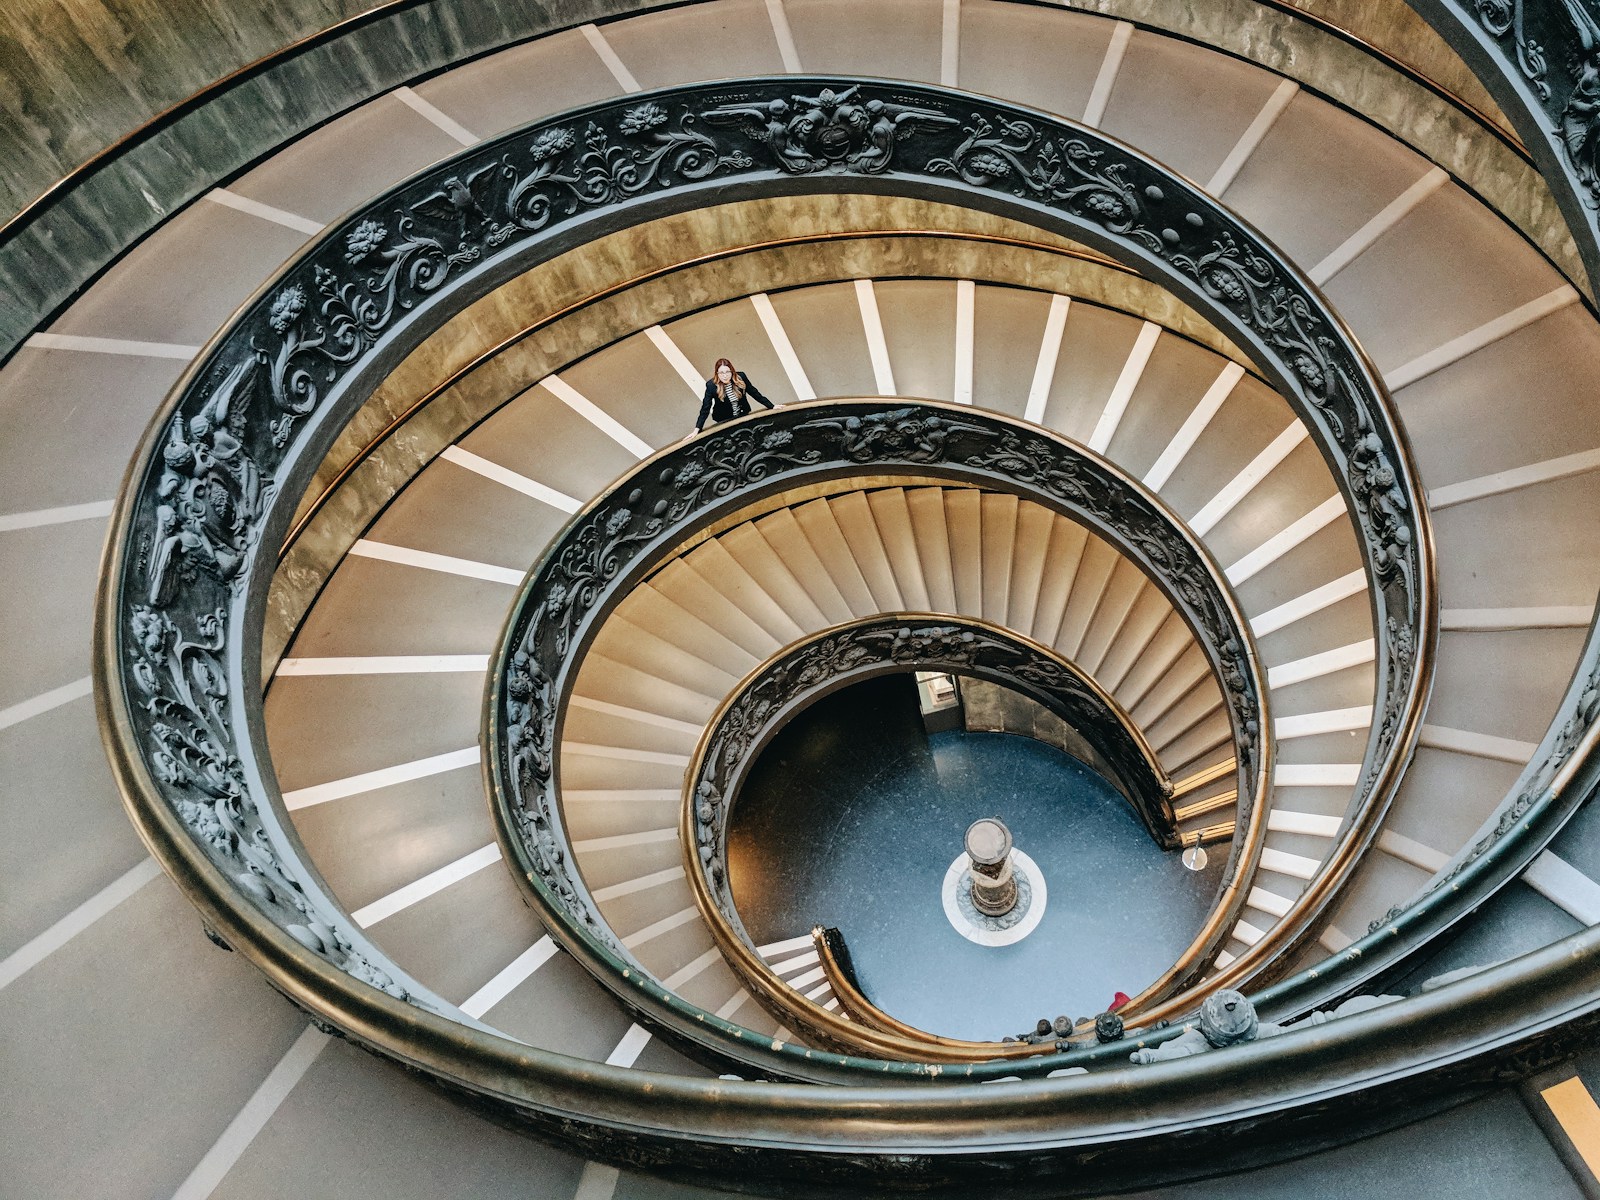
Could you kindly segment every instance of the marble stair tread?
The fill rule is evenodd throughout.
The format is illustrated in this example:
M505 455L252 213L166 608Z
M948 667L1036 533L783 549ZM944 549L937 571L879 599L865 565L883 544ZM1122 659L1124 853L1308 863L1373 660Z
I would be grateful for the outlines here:
M884 541L874 510L867 496L858 491L828 498L828 503L836 524L862 575L877 611L892 611L909 607L896 576L890 552ZM899 555L904 562L903 549Z
M755 521L755 527L802 588L827 624L842 623L860 615L834 580L804 529L789 509L783 509Z
M1004 494L986 493L981 496L979 508L981 536L981 549L978 556L981 580L980 612L984 619L1002 625L1007 618L1009 605L1009 589L1014 560L1019 550L1017 543L1018 497Z
M710 539L690 552L684 561L703 579L722 592L746 615L781 646L802 636L808 626L798 621L768 589L764 579L756 577L719 537ZM790 580L786 590L797 593L798 589ZM805 607L814 608L801 593ZM770 566L770 553L762 559Z
M912 491L900 488L886 488L867 492L866 500L888 561L895 591L906 610L928 611L933 608L929 587L929 572L937 570L937 564L925 563L919 552L918 532L913 519L910 498Z
M721 635L734 643L755 661L762 661L783 644L783 639L755 619L740 601L752 594L753 585L747 579L734 585L733 591L725 590L730 581L726 573L719 570L702 574L699 567L712 565L718 556L708 549L702 556L693 554L668 562L640 586L656 590L679 607L714 627Z
M621 614L612 614L607 618L590 651L663 679L667 679L705 695L721 697L740 676L739 672L725 669L649 628L635 623Z
M840 528L831 503L827 498L819 498L794 507L793 517L849 612L859 614L873 611L876 606L870 587Z
M710 664L734 678L740 678L761 660L726 635L712 613L704 613L686 607L664 593L662 589L647 584L632 590L618 605L617 612L633 626L649 630L652 634Z

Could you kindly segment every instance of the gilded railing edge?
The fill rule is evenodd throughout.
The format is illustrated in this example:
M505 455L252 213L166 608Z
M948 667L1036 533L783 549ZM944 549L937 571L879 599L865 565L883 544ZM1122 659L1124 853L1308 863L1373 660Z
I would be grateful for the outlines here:
M401 237L390 241L390 231L376 218L350 219L344 227L335 227L313 241L303 255L287 265L242 312L240 318L201 355L156 417L133 469L114 520L112 536L120 550L108 560L108 570L132 571L134 567L119 552L137 541L170 532L166 523L179 514L157 513L154 497L166 437L219 438L219 419L225 424L229 414L240 415L247 400L257 406L247 414L259 421L240 430L251 438L243 447L232 432L230 444L219 442L214 449L224 452L230 473L258 467L251 456L259 453L270 485L283 484L283 493L273 492L279 502L287 494L324 432L320 426L342 413L351 379L360 382L358 370L343 376L332 364L346 364L356 359L336 357L347 350L363 365L395 353L415 326L421 328L439 305L425 302L451 293L407 295L410 306L364 309L353 314L347 306L351 299L366 301L361 289L385 277L393 287L417 286L419 262L434 263L421 278L433 289L441 288L454 264L479 263L464 274L472 282L494 278L492 268L509 269L517 260L511 250L482 263L483 247L473 242L485 229L469 234L465 221L457 229L446 219L435 225L419 217L405 217ZM252 699L245 684L256 684L250 662L251 636L249 614L258 615L264 586L253 556L254 544L247 555L212 565L216 576L206 575L204 586L195 585L193 578L173 576L172 587L197 589L184 593L187 606L180 613L187 622L200 622L200 636L210 638L210 629L233 641L206 649L194 640L195 628L185 627L181 655L214 654L216 673L208 665L202 673L219 687L231 722L224 730L231 742L250 761L242 797L281 818L281 804L264 763L257 756L261 741L259 697ZM147 643L138 634L137 614L120 607L127 598L114 591L105 635L97 644L97 676L102 686L102 701L120 728L139 706L130 703L130 692L143 685L135 659L145 652L158 657L173 651L172 645L154 637ZM339 935L358 936L343 928L333 930L336 955L313 929L297 950L284 936L252 943L266 961L277 964L300 961L317 979L336 974L344 978L335 990L343 997L362 994L362 979L373 974L352 975L335 964L344 954ZM348 338L326 347L327 388L325 392L267 392L267 385L281 383L286 362L297 352L308 353L318 345L323 331L313 325L318 313L327 320L337 319ZM623 123L653 120L660 101L700 94L694 89L679 89L600 104L584 110L581 115ZM170 807L179 802L158 788L149 772L119 772L119 781L131 803ZM241 769L237 756L228 761L229 746L223 745L217 758L186 765L181 781L166 780L172 788L188 788L187 797L202 796L203 773L213 767L228 774ZM436 185L460 160L453 160L391 190L376 203L393 204L404 198L421 201L429 187ZM213 900L225 899L244 915L235 923L248 926L263 914L246 912L257 902L212 871ZM252 505L259 502L262 511L250 510L245 523L260 522L246 532L278 534L287 524L287 517L263 495L252 495ZM903 97L910 90L934 103L959 103L962 108L981 106L984 102L931 88L895 88L895 94ZM885 86L868 82L790 78L782 81L782 88L834 86L875 88ZM463 154L500 154L510 140L529 136L530 130L520 130ZM129 581L135 590L161 593L163 586L160 564L153 567L154 577ZM226 622L207 624L210 615L203 610L214 602L234 606ZM560 133L566 123L578 118L569 113L543 124L544 132ZM1099 138L1118 154L1129 153L1128 163L1153 172L1154 165ZM204 837L202 816L185 822L191 839ZM297 863L305 881L314 884L312 868L292 857L284 861ZM372 996L373 1012L392 1012L388 1001ZM452 252L437 239L454 235L461 242ZM1068 135L1094 140L1096 135L1067 126ZM363 1016L340 1007L339 1015L360 1024ZM317 909L337 923L341 920L336 907ZM200 548L174 543L181 557ZM192 656L181 664L186 673L199 662ZM390 325L393 312L406 312L406 319ZM136 491L142 480L152 490L149 496ZM911 186L901 180L887 180L885 186ZM1104 193L1120 194L1117 187L1104 183ZM1224 305L1216 305L1233 319L1242 319ZM279 454L292 436L296 439L287 453ZM416 1008L419 1020L428 1015L427 1007ZM402 269L409 260L412 273L402 278ZM180 454L170 465L191 462ZM176 820L166 820L166 828L177 829ZM1170 231L1182 242L1184 235L1174 228ZM373 984L368 990L383 992L385 988ZM308 312L308 302L322 306ZM200 854L198 840L189 847ZM471 284L457 284L470 293ZM1108 240L1112 235L1097 225ZM1183 193L1180 182L1171 185ZM313 957L322 965L310 966ZM172 449L182 450L175 440Z
M918 667L889 658L854 664L842 673L810 681L801 691L785 696L756 730L736 763L725 765L713 818L715 837L709 860L702 851L701 785L727 716L761 682L814 647L860 631L911 629L928 626L959 631L969 629L1016 645L1043 660L1050 661L1092 690L1142 753L1169 810L1168 779L1136 723L1093 677L1063 656L1020 633L979 618L939 612L892 611L837 623L790 642L756 665L724 697L702 731L685 772L678 826L685 870L697 908L730 967L775 1016L819 1043L844 1053L873 1056L886 1054L909 1061L966 1062L1006 1057L1035 1057L1044 1052L1038 1046L1022 1049L1002 1042L952 1038L917 1030L885 1013L875 1024L851 1024L789 987L761 957L730 900L717 894L717 882L707 876L728 859L715 848L727 839L727 823L751 766L769 740L812 701L843 684ZM1184 958L1205 957L1216 951L1206 940L1222 922L1212 919L1185 949ZM955 669L952 660L933 652L917 661L931 669ZM1233 870L1258 858L1246 845L1229 862ZM1219 900L1244 893L1219 886ZM1004 671L992 669L985 676L1005 680ZM874 1030L870 1037L857 1036L864 1027Z
M1222 684L1235 731L1236 755L1250 808L1243 837L1235 839L1233 855L1241 860L1186 955L1157 986L1200 974L1242 907L1248 891L1237 878L1253 874L1264 840L1273 745L1267 713L1265 676L1247 623L1217 562L1161 499L1105 459L1065 437L1004 415L953 403L874 398L805 402L713 427L701 436L657 451L580 510L526 578L507 619L486 683L484 762L498 838L526 898L571 953L627 1004L655 1007L658 1018L689 1038L709 1037L731 1051L747 1053L752 1041L742 1027L731 1047L723 1036L729 1026L676 1001L662 1004L646 975L600 916L585 884L568 869L570 850L560 812L559 762L560 724L585 651L627 589L659 567L696 525L816 479L859 470L878 478L897 471L1012 492L1053 508L1121 544L1192 626L1201 618L1188 610L1204 608L1231 633L1196 639ZM940 437L999 437L989 456L1017 468L1018 437L1037 455L1057 454L1114 490L1084 490L1078 508L1043 484L983 471L908 447L906 462L889 457L806 460L805 472L773 475L772 451L760 451L756 436L802 458L813 451L794 442L789 428L836 426L836 437L859 419L861 426L848 436L870 446L885 421L946 423ZM610 561L610 552L593 538L602 524L626 544L647 546L606 578L606 590L561 640L554 678L527 679L531 665L524 644L546 621L548 576L580 546L586 561ZM651 508L650 480L679 478L687 459L716 461L727 443L761 463L760 486L715 492L716 501L644 541L631 530L640 509L662 513L661 502ZM1186 596L1154 566L1155 551L1091 506L1110 503L1139 508L1182 549L1170 562L1206 579L1210 590ZM508 758L532 753L552 799L524 799ZM513 704L556 715L540 719L538 737L516 731L530 721L506 722L506 709ZM810 1066L815 1057L791 1047L760 1045L760 1057L798 1055ZM712 483L695 466L692 487L697 492ZM574 601L565 585L556 586L565 604ZM570 618L562 617L556 628L565 632Z

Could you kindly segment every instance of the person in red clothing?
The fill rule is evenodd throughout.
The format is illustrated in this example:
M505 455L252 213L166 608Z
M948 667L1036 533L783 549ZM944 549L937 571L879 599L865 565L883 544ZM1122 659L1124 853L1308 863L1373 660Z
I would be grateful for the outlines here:
M737 370L729 359L721 358L716 361L712 377L706 381L703 399L695 427L695 434L702 431L708 419L716 423L747 415L751 410L750 400L754 399L768 409L775 407L750 381L744 373Z

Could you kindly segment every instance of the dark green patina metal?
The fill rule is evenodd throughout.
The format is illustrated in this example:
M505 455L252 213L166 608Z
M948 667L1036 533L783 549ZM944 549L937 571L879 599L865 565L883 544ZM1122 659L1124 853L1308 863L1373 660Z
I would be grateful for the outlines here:
M468 1021L407 978L353 928L298 850L262 752L258 632L270 565L256 560L286 529L299 490L363 392L448 314L525 267L606 231L689 206L792 192L865 190L936 197L1035 221L1095 245L1172 287L1246 348L1299 411L1344 489L1359 530L1378 617L1380 718L1362 776L1397 771L1410 746L1433 630L1427 523L1401 437L1373 376L1318 295L1263 241L1187 183L1094 132L994 101L911 85L791 77L664 92L596 106L486 142L386 194L321 237L252 302L185 377L148 437L119 504L104 579L95 671L112 755L141 831L222 939L249 955L288 996L340 1031L514 1121L566 1137L588 1153L690 1170L738 1168L808 1184L1005 1178L1020 1185L1079 1169L1082 1187L1184 1175L1176 1150L1205 1155L1207 1172L1264 1157L1258 1135L1323 1112L1350 1124L1398 1119L1446 1088L1472 1089L1553 1053L1585 1031L1596 1004L1586 968L1600 956L1600 937L1590 933L1431 996L1259 1046L1122 1075L930 1091L731 1085L637 1076L512 1044ZM1569 726L1550 735L1535 772L1567 760L1592 727L1594 705L1572 705ZM1477 860L1496 865L1499 842Z
M1265 735L1265 681L1246 624L1217 566L1202 545L1154 496L1096 455L1060 437L1004 417L959 406L855 401L792 405L722 426L652 457L581 511L554 541L515 602L491 674L484 732L499 842L527 894L554 934L607 988L686 1041L718 1048L746 1065L812 1079L820 1062L834 1075L863 1071L881 1078L885 1065L774 1044L667 994L623 946L604 920L576 869L562 811L558 756L565 711L586 650L617 603L692 534L767 497L854 475L946 480L1019 495L1091 528L1139 567L1170 598L1205 654L1228 706L1234 739L1240 828L1253 823L1271 777L1272 743ZM987 1077L1048 1072L1062 1064L1045 1058L1023 1063L911 1068L928 1077ZM1252 874L1260 849L1259 838L1237 838L1221 887ZM1217 923L1186 974L1172 981L1174 991L1198 978L1233 924ZM1236 914L1246 894L1240 888L1227 903Z
M1309 994L1330 998L1401 975L1418 949L1455 926L1521 873L1600 786L1600 763L1593 752L1600 709L1600 633L1592 628L1567 690L1538 748L1480 834L1432 879L1422 893L1372 924L1366 935L1309 973L1302 973L1262 991L1255 999L1265 1015L1280 1016L1304 1010ZM1600 283L1600 6L1590 0L1413 0L1413 5L1475 71L1522 137L1562 210L1592 282Z

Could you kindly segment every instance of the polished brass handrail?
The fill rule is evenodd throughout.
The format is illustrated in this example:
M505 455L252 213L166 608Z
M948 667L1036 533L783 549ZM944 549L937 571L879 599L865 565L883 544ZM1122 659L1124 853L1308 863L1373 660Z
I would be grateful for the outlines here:
M1028 1051L1017 1050L997 1057L1026 1057L1085 1043L1084 1039L1063 1035L1049 1042L1024 1042L1009 1038L1000 1043L968 1043L927 1032L898 1019L879 1008L864 994L849 962L848 952L841 930L817 926L811 930L811 940L825 978L842 1011L853 1021L864 1027L895 1035L907 1043L918 1044L930 1049L957 1049L963 1047L1005 1049L1027 1045Z
M712 877L725 869L727 825L747 773L771 738L813 700L834 690L844 680L856 682L874 675L917 669L958 669L962 664L932 648L911 658L851 658L843 671L828 674L822 666L851 646L850 636L861 631L907 630L914 644L922 630L971 631L1015 645L1042 662L1054 662L1087 688L1142 753L1161 794L1145 798L1145 804L1159 800L1171 829L1170 783L1137 723L1091 675L1032 639L988 621L961 615L895 612L860 618L828 627L786 645L757 665L725 696L702 731L685 773L678 827L685 872L696 905L719 950L752 994L785 1025L800 1030L812 1042L847 1053L898 1058L906 1061L979 1062L999 1057L1033 1057L1047 1051L1037 1045L955 1039L915 1029L866 1003L854 1021L842 1018L789 987L757 951L731 903L731 879ZM1266 828L1258 795L1246 837L1231 855L1230 872L1252 876ZM1211 912L1180 961L1198 960L1216 952L1215 930L1238 915L1235 908L1223 914ZM796 690L761 691L790 668L800 669ZM758 729L729 719L753 699L762 719ZM1176 834L1164 840L1152 829L1160 844L1174 850L1190 844L1190 838ZM731 762L725 742L730 722L737 731L738 754ZM709 787L719 798L709 821L702 811ZM1244 894L1243 889L1224 886L1218 892L1223 902ZM711 827L710 853L702 828ZM983 670L975 653L969 669ZM1007 677L996 667L993 676Z
M893 229L852 231L768 239L714 251L641 272L553 310L482 351L431 386L359 448L303 509L284 537L278 553L280 562L341 486L386 440L423 410L500 355L565 318L643 284L704 265L777 248L843 241L929 239L969 242L1044 253L1064 259L1086 262L1131 276L1138 272L1114 259L1085 248L1071 248L1005 235L933 229ZM784 289L771 289L773 295Z
M271 552L289 525L293 500L368 385L459 309L516 274L599 232L717 198L756 198L838 186L842 176L797 177L767 142L737 127L685 125L695 115L803 89L925 105L941 120L917 135L887 142L896 170L863 170L848 183L890 193L954 198L1095 241L1164 280L1253 348L1354 495L1386 476L1411 495L1410 461L1380 449L1403 438L1369 368L1320 296L1252 230L1169 170L1091 130L974 96L900 83L790 77L675 89L599 103L482 144L394 189L315 240L253 299L184 376L150 429L112 518L95 667L117 779L154 851L188 886L218 934L255 959L296 1002L350 1035L523 1116L541 1087L594 1069L559 1055L496 1043L394 966L328 894L290 829L261 736L259 661ZM538 706L589 634L623 568L645 572L656 546L634 559L660 502L699 504L696 483L659 474L693 456L668 450L643 464L654 492L642 509L622 495L598 500L577 515L575 528L597 536L598 558L575 556L534 586L570 585L582 569L586 599L546 592L551 676L512 678L504 696ZM763 1043L636 976L625 985L636 1012L648 1007L672 1033L715 1052L742 1038L757 1069L798 1079L929 1079L918 1064L869 1063ZM1095 158L1095 186L1059 191L1049 171L1029 176L1030 198L999 185L975 146L1001 128L1021 138L1071 142ZM424 200L450 176L490 161L492 227L427 215ZM582 154L570 130L574 121L632 166L613 192L570 190L556 177ZM588 927L556 929L586 966L628 968ZM530 859L506 858L530 873L567 850L549 829L530 825ZM1427 560L1426 546L1373 543L1374 573ZM552 876L550 912L585 912L582 881ZM842 421L836 451L854 444L845 413L809 410L767 428L792 434L801 422ZM695 452L728 449L767 416L695 439ZM1238 299L1253 286L1271 305L1291 296L1293 310L1259 310ZM941 407L938 428L980 421L970 409ZM508 718L497 710L487 723L490 767ZM174 488L227 514L167 504ZM464 1032L442 1041L412 1037L443 1022ZM1005 418L984 418L1008 427L1025 448L1036 432ZM1378 537L1388 522L1363 509L1356 523ZM581 1104L564 1121L611 1127ZM1377 596L1409 628L1414 608ZM511 747L537 756L548 749L542 724L536 742ZM625 1104L650 1087L615 1081ZM693 513L715 521L723 511L710 499ZM908 430L901 458L926 452ZM1285 342L1284 318L1312 341ZM1396 702L1412 703L1417 682L1408 676ZM996 1073L975 1068L945 1075L977 1080ZM547 184L566 207L549 216ZM862 407L881 416L896 410L878 400ZM1378 456L1359 471L1348 454ZM966 175L951 174L952 155L966 163ZM667 170L667 185L638 171Z

